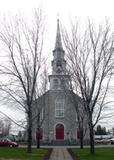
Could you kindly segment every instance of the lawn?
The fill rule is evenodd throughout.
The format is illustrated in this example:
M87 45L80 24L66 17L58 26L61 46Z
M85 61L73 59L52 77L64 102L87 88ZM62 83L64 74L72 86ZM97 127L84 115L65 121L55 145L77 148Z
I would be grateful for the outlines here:
M0 147L0 160L43 160L45 154L47 153L48 149L36 149L34 148L32 153L30 154L27 153L25 148L11 148L3 147L5 148Z
M84 150L78 149L72 149L73 152L77 154L80 158L80 160L114 160L114 147L112 148L97 148L95 149L95 153L96 154L92 155L88 152L90 152L89 148L83 149Z

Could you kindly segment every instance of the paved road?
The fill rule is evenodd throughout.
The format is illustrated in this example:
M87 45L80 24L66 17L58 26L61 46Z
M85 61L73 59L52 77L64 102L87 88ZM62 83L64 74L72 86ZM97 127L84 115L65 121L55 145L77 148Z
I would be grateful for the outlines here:
M73 160L71 156L68 152L66 148L54 148L52 152L51 156L49 160Z

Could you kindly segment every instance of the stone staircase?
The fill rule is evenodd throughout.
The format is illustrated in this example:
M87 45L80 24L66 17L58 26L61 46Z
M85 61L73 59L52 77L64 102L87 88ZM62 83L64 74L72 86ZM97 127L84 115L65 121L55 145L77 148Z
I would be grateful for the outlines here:
M51 143L52 145L57 146L62 146L69 145L69 141L67 140L53 140Z

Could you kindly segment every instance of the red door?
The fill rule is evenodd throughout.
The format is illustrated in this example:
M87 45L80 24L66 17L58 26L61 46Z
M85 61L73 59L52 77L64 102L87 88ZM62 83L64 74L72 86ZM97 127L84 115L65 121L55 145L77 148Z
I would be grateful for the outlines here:
M62 124L58 124L56 127L56 140L63 140L64 138L64 126Z
M42 140L43 138L43 132L41 128L40 131L36 133L36 138Z
M78 129L77 132L77 139L80 139L80 133Z

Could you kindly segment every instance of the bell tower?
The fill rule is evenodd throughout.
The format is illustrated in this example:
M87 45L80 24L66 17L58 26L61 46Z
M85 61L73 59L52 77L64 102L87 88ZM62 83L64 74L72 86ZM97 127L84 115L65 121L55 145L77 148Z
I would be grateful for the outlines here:
M49 76L50 85L50 89L53 90L63 89L64 86L65 88L66 89L70 89L70 77L67 73L66 68L66 60L64 59L65 51L63 50L61 36L59 21L59 18L57 21L57 31L56 36L55 47L53 51L52 69L52 75Z

